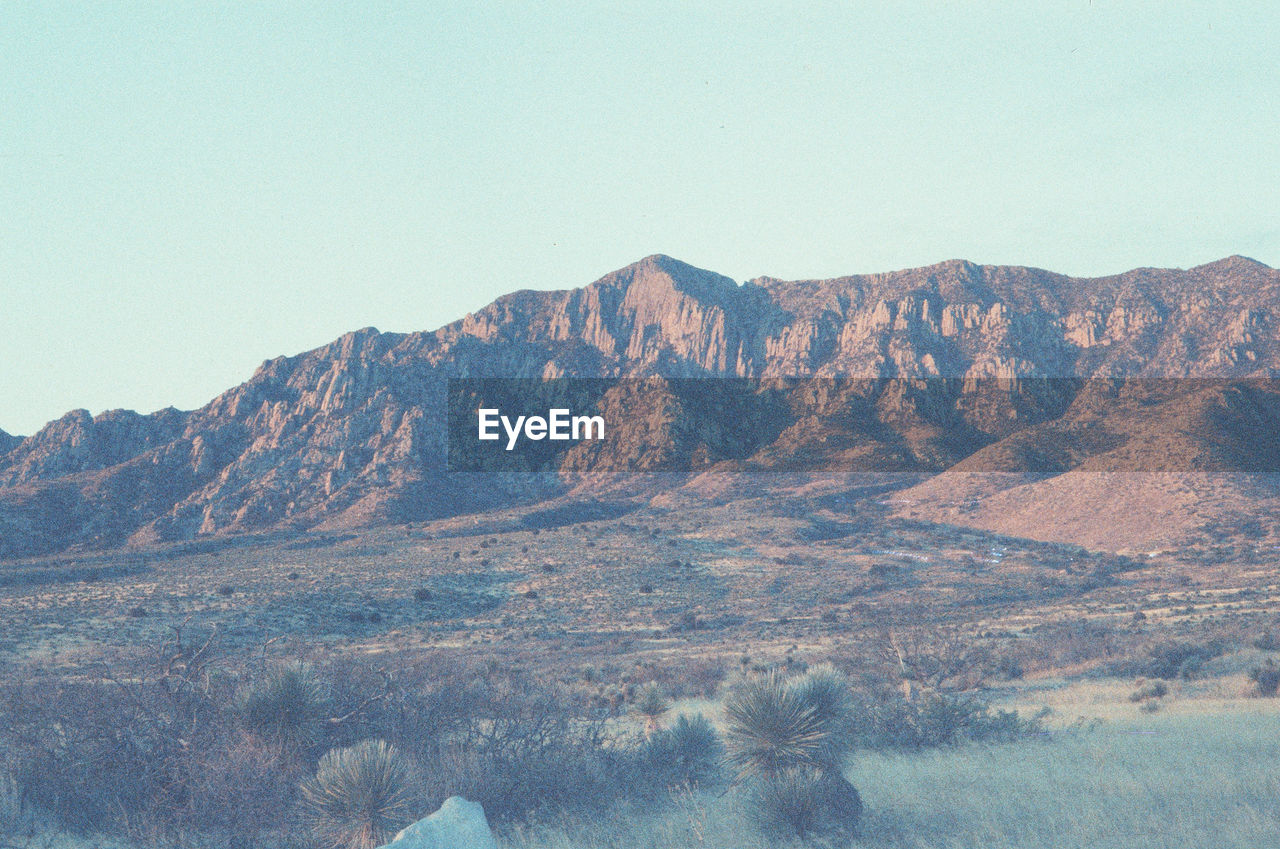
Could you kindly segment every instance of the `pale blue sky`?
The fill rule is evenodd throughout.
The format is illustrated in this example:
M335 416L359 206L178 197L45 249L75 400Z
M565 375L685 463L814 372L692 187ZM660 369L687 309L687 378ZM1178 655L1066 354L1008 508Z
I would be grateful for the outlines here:
M661 252L733 276L815 277L906 267L957 257L1099 275L1142 265L1191 266L1237 252L1280 266L1280 16L1274 2L749 3L699 4L410 4L2 3L0 13L0 429L26 434L69 409L194 407L247 377L263 359L320 345L350 329L416 330L438 327L512 289L575 287L650 253Z

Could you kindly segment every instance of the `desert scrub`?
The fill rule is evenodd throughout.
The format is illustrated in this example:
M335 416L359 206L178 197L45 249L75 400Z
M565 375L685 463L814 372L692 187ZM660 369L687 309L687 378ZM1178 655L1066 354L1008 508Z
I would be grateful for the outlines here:
M749 813L762 833L771 840L784 841L794 838L804 841L814 837L850 834L855 830L862 811L861 800L855 788L839 774L825 770L789 769L753 785L749 799Z
M716 780L720 773L720 764L724 754L724 747L714 727L701 713L691 716L681 714L669 728L658 731L647 739L641 749L641 760L650 775L658 779L664 787L707 784Z
M1168 686L1162 681L1157 680L1153 682L1140 682L1138 686L1129 697L1129 702L1138 703L1150 700L1154 700L1162 698L1168 694Z
M302 785L303 804L309 819L313 836L327 849L374 849L385 844L413 818L411 772L408 763L397 750L381 740L368 740L350 747L331 751L321 758L315 777Z
M1280 689L1280 668L1269 657L1264 665L1250 670L1249 677L1256 687L1257 696L1265 697L1274 697Z
M983 743L1013 741L1042 734L1044 729L1041 715L1023 719L1016 711L995 710L979 699L957 694L934 691L919 692L909 700L898 689L888 689L860 694L854 710L859 722L850 726L853 746L859 749L888 750L917 750L969 743Z
M632 706L632 711L643 720L646 736L651 736L658 728L661 719L670 708L670 703L662 689L656 682L650 682L640 689Z
M326 688L310 665L302 662L292 662L269 667L260 678L250 682L240 693L237 700L238 711L245 726L259 735L286 742L304 743L310 740L325 716L327 701Z

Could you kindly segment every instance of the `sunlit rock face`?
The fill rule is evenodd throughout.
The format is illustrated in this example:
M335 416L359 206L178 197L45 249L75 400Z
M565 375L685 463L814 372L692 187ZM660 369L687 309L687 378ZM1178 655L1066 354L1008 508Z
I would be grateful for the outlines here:
M1139 269L1111 277L1081 280L1033 268L982 266L960 261L889 273L789 282L762 277L742 284L664 256L651 256L580 289L514 292L448 326L430 332L391 334L366 327L309 352L267 361L245 382L194 411L70 413L22 441L0 433L0 558L272 528L363 526L452 515L555 490L554 481L482 484L445 474L444 381L453 376L882 377L1034 378L1064 376L1272 376L1280 366L1280 272L1237 256L1191 269ZM679 440L716 438L687 403L682 409L695 425L672 430L649 398L641 400L635 439L621 450L651 450L654 439L692 453L716 448ZM800 445L802 426L822 430L827 420L783 422L776 432L782 454ZM983 446L975 442L929 462L906 458L929 470ZM916 430L899 432L908 454L920 437ZM819 440L804 438L804 450L822 450Z

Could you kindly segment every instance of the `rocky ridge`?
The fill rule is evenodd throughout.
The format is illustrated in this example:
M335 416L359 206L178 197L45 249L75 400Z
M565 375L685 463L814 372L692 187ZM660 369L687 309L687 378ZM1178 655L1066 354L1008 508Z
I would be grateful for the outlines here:
M22 441L0 434L0 557L16 557L76 547L102 547L278 527L356 526L446 516L493 506L493 484L444 470L444 381L455 376L876 377L1273 377L1280 369L1280 272L1244 257L1232 257L1190 269L1139 269L1108 277L1081 280L1033 268L975 265L961 260L890 273L790 282L760 277L742 284L663 256L652 256L576 290L515 292L437 331L402 334L360 329L311 352L268 360L245 382L194 411L70 413ZM534 499L557 490L555 480L512 482L502 497ZM909 463L919 464L917 422L893 431ZM978 450L995 450L1011 430L980 439L944 461L957 463ZM798 445L806 422L783 423ZM1199 421L1213 423L1212 404Z

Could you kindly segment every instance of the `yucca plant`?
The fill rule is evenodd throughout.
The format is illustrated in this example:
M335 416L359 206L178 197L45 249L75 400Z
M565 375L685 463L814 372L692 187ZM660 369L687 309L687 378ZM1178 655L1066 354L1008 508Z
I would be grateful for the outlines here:
M633 712L645 720L645 736L651 736L658 728L661 719L670 708L670 703L659 685L655 682L650 682L640 690L632 707Z
M726 739L729 761L738 768L740 778L751 775L769 777L791 768L806 766L821 766L835 728L834 717L811 701L774 670L746 683L725 704Z
M855 788L840 774L840 761L848 746L847 726L850 709L847 680L831 666L819 666L797 679L787 680L775 670L740 687L726 704L728 759L739 768L738 780L750 779L751 807L763 830L771 834L804 839L815 833L837 830L850 834L861 814L861 801Z
M302 794L314 837L327 849L374 849L385 844L412 820L411 769L400 753L384 741L368 740L350 747L331 751L321 758L314 778L303 784Z
M242 691L239 700L240 713L246 726L257 733L285 742L303 742L309 739L324 716L327 701L324 686L310 665L302 662L292 662L271 667L259 678Z
M811 706L815 712L829 724L830 732L818 757L824 768L838 772L841 759L850 746L851 736L850 717L852 713L851 690L847 676L831 664L825 663L810 668L806 673L788 684L801 701Z

